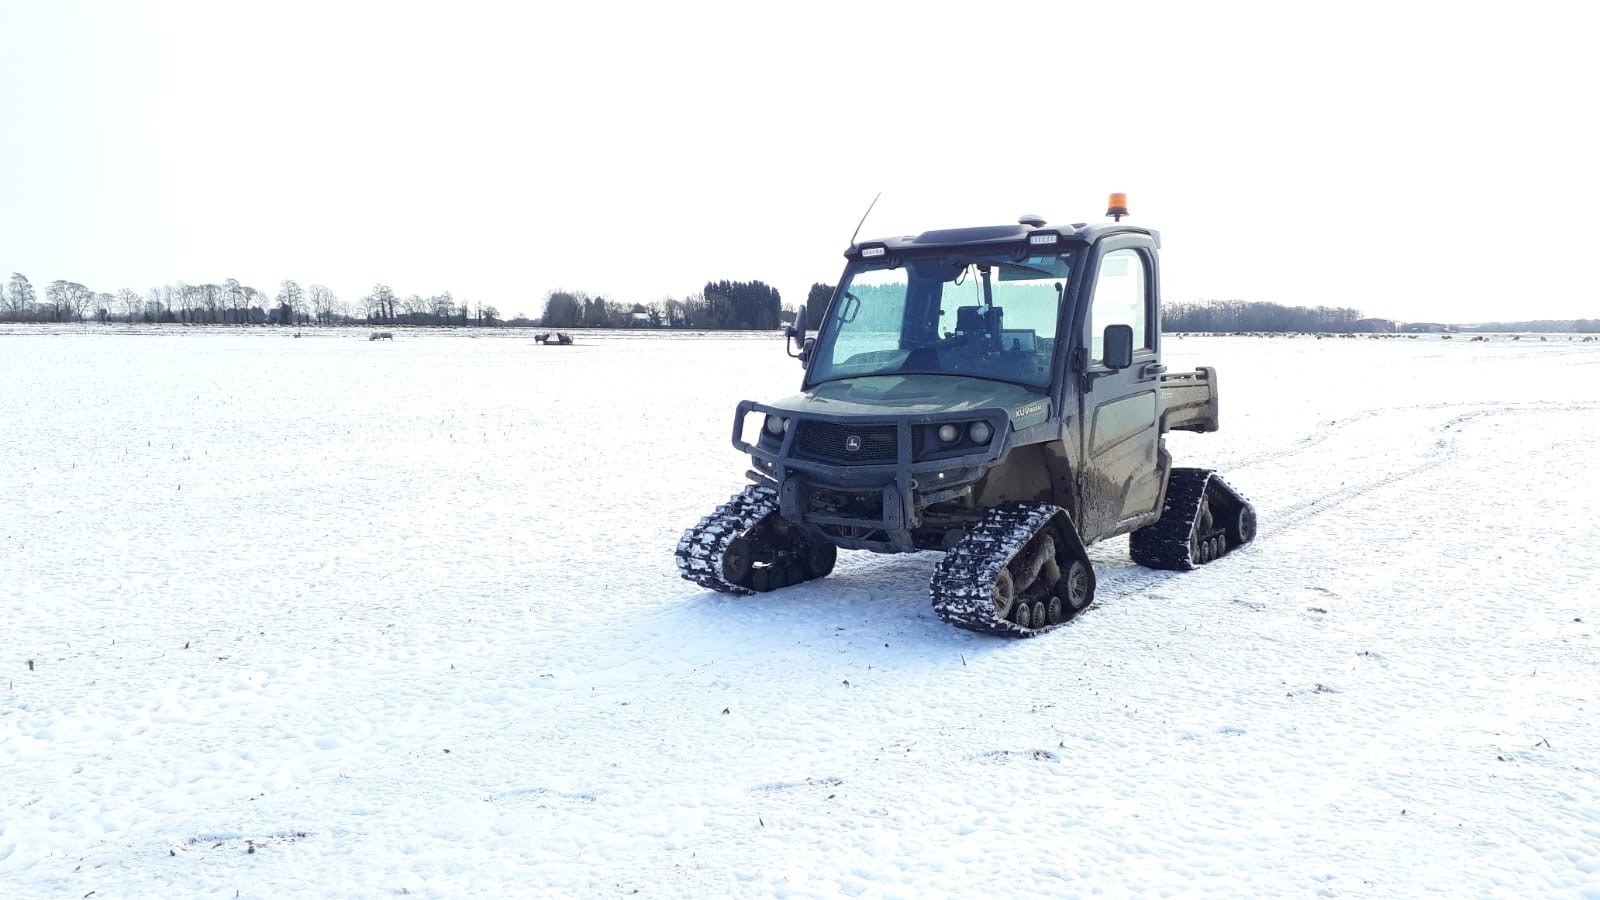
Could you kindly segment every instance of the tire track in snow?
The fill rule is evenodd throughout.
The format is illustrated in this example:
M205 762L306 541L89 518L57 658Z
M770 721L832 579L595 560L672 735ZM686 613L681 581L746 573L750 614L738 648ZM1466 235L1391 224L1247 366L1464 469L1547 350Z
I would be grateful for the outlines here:
M1511 415L1550 412L1579 412L1600 410L1600 404L1519 404L1515 405L1501 405L1460 414L1429 430L1433 434L1451 432L1433 439L1432 447L1436 452L1429 453L1420 463L1376 479L1326 492L1318 496L1283 507L1273 513L1256 540L1296 527L1309 519L1338 508L1351 501L1375 491L1439 468L1459 458L1461 454L1459 445L1460 427L1476 420Z
M1502 408L1503 404L1488 402L1442 402L1399 407L1378 407L1365 410L1322 423L1316 431L1278 449L1240 456L1232 459L1225 458L1209 468L1225 473L1249 468L1305 452L1315 448L1338 435L1350 427L1384 415L1435 411L1459 408L1480 409Z
M1258 509L1264 526L1250 546L1239 552L1250 553L1264 541L1373 492L1440 468L1460 457L1459 439L1461 426L1482 419L1525 414L1572 412L1600 412L1600 403L1532 403L1488 406L1458 415L1425 431L1423 437L1433 436L1432 450L1416 465L1353 485L1346 486L1273 510ZM1100 577L1093 606L1110 599L1122 599L1186 573L1147 570L1132 566L1120 573L1112 572ZM1369 419L1380 413L1446 409L1477 404L1444 404L1372 410L1337 421L1342 426ZM1265 454L1242 467L1282 458L1314 447L1323 440L1301 442L1286 450Z

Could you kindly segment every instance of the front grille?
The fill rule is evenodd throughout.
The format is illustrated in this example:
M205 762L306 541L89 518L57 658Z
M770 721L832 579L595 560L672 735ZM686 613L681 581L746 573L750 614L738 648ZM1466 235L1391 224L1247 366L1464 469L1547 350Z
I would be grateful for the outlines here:
M842 463L894 463L898 458L897 429L896 425L845 425L803 420L798 423L799 431L796 438L796 447L799 455L809 458ZM858 449L848 449L858 444Z

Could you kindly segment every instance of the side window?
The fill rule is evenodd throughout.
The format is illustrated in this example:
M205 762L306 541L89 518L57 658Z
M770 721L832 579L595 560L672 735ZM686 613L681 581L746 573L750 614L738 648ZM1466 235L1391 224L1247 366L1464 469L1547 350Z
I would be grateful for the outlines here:
M1127 324L1133 328L1136 350L1154 350L1149 317L1147 264L1143 255L1131 248L1113 251L1102 258L1095 285L1090 313L1091 345L1091 365L1103 362L1103 338L1106 325Z

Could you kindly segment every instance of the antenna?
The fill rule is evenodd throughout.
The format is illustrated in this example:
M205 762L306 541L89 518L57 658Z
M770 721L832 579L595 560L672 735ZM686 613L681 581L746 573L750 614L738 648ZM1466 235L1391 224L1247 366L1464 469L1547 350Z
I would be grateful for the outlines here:
M878 200L881 196L881 190L875 197L862 217L850 240L850 246L854 248L857 237L862 226Z

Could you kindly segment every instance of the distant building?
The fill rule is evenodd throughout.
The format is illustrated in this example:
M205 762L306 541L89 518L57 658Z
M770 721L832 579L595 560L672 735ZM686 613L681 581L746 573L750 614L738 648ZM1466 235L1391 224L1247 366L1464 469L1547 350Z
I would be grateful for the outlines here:
M1453 326L1437 323L1431 323L1413 322L1401 324L1400 331L1407 333L1433 333L1450 332L1456 330Z
M1392 320L1380 318L1365 318L1355 321L1352 327L1355 332L1372 333L1395 333L1398 329L1398 323Z

